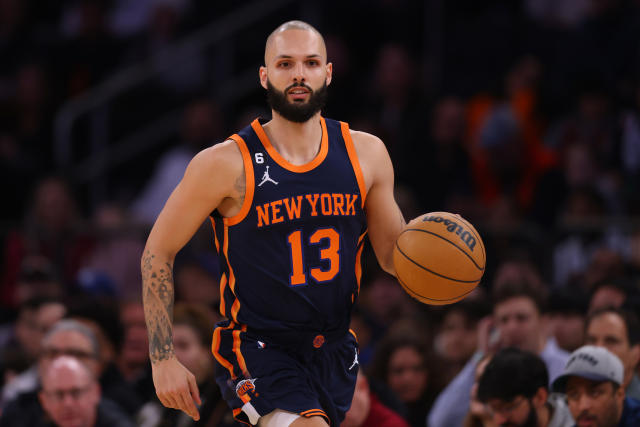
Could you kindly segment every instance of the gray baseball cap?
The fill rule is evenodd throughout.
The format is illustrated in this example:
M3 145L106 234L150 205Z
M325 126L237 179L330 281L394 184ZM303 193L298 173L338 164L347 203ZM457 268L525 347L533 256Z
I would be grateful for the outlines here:
M608 381L621 385L624 377L624 368L619 358L605 348L588 345L579 348L572 353L565 366L563 374L554 380L552 386L552 390L556 392L565 392L567 382L570 377L575 376L580 377L599 382Z

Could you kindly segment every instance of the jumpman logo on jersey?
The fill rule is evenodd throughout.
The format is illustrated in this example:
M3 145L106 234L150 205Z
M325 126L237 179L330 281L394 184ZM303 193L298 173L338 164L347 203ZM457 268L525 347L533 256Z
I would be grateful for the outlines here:
M268 181L272 182L273 184L278 185L278 183L269 176L269 167L267 164L266 169L262 177L262 181L258 185L259 188L261 186Z
M355 355L354 360L352 364L349 368L348 370L350 370L356 366L357 365L359 365L358 356L358 352L356 348L355 353Z

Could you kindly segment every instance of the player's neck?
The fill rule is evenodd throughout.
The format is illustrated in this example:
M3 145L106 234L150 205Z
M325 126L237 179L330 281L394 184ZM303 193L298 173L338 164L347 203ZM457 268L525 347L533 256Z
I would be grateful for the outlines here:
M322 127L320 121L320 112L304 123L296 123L287 120L273 111L272 120L265 124L263 127L271 143L278 152L283 157L293 164L300 165L305 164L313 160L319 152L322 136Z

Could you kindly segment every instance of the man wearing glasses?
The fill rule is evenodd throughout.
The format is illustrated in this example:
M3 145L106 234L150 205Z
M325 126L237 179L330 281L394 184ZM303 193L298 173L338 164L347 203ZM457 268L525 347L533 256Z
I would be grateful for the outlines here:
M487 405L494 424L501 427L573 427L574 423L569 410L563 400L557 397L550 397L548 389L549 378L546 366L542 359L535 354L513 348L507 348L498 352L491 360L480 378L477 392L478 400Z
M100 399L100 388L91 370L76 358L69 356L60 356L47 364L46 368L41 377L42 388L39 394L39 399L46 413L55 426L60 427L133 427L133 423L106 405ZM44 425L53 425L45 421Z

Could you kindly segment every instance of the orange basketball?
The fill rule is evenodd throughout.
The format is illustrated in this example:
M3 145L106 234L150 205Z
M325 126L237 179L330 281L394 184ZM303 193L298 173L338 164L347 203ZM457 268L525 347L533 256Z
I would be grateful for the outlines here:
M433 305L443 305L453 303L462 299L470 293L479 283L485 270L486 256L485 247L479 234L471 224L459 216L446 212L431 212L423 215L411 221L400 234L396 242L393 257L398 281L409 295L423 303Z

